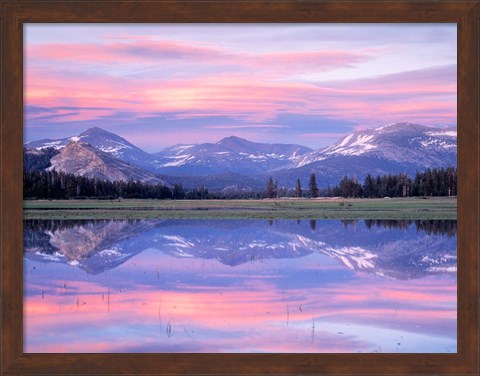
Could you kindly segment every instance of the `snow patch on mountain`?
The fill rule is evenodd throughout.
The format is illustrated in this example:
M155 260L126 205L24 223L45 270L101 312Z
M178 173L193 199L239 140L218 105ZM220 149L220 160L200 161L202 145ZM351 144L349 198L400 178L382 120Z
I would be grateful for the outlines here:
M320 250L327 253L339 259L344 264L351 269L370 269L375 268L375 264L373 260L379 256L361 247L338 247L340 248L327 247L327 248Z
M60 262L64 262L65 256L62 254L58 252L56 252L52 254L43 253L39 251L35 252L35 255L39 256L46 261Z
M187 155L176 155L168 157L168 159L173 159L173 161L167 162L160 165L158 166L161 167L174 167L183 165L193 158L194 157L189 154L185 154Z
M319 155L314 156L310 155L308 155L303 158L299 160L292 165L293 168L298 167L302 167L304 166L312 163L321 161L326 159L326 157Z
M430 136L443 137L457 137L457 131L453 130L449 131L440 131L430 132L426 132L426 134Z
M98 253L99 256L106 257L117 257L122 256L122 253L117 249L104 249Z
M186 241L184 238L177 236L163 235L163 239L164 238L172 242L167 245L178 247L185 248L190 248L194 246L195 245L191 242Z
M427 140L420 141L420 143L423 147L428 148L433 147L431 146L438 147L447 149L450 148L456 148L458 144L439 139L425 139Z
M40 150L47 148L53 148L57 150L58 150L62 149L65 145L65 143L61 141L53 141L49 142L46 142L37 148L35 149Z
M346 146L350 141L354 135L353 133L348 135L340 142L341 143L337 146L341 147Z
M431 267L427 268L428 273L429 272L440 273L446 273L444 272L451 273L456 273L457 271L457 266L441 266L437 267Z
M344 139L337 145L335 144L330 147L325 149L323 152L326 155L361 155L373 149L377 149L377 145L373 144L374 136L372 135L361 135L351 134Z

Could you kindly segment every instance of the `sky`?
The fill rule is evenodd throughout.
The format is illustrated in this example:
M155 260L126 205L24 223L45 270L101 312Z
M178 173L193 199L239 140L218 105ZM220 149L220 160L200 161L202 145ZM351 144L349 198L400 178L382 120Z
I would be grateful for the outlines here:
M352 131L398 122L407 122L439 127L456 127L457 97L457 37L456 24L127 24L25 24L24 29L24 142L47 138L58 138L76 135L91 127L98 127L116 133L146 151L157 152L170 145L213 142L232 135L258 142L301 144L315 149L329 145Z

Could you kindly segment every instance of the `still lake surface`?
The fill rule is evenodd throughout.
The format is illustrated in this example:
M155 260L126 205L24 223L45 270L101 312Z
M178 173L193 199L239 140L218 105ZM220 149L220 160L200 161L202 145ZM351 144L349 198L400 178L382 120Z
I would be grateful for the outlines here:
M449 353L457 351L457 221L438 221L228 220L120 220L50 221L24 220L24 352L162 352L228 352L413 353L420 352Z

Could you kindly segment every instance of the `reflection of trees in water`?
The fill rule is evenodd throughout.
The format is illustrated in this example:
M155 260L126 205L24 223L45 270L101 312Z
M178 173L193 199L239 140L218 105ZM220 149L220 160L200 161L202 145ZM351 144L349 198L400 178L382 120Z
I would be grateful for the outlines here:
M409 228L412 224L414 220L379 220L365 219L364 222L367 228L369 229L373 226L385 228L390 229L400 229L405 230Z
M423 231L430 235L447 235L448 237L452 237L456 236L457 232L457 220L444 220L440 221L436 220L416 220L415 223L418 231L422 230Z
M369 230L373 226L391 229L408 229L414 223L417 231L418 232L423 231L430 235L446 235L449 237L454 237L457 233L457 220L375 220L367 219L363 221Z
M357 220L340 220L340 221L343 225L345 229L348 229L351 225L351 227L355 228L359 221Z
M446 235L449 237L454 237L457 233L457 220L394 220L372 219L365 219L363 221L366 227L370 230L373 226L390 229L408 230L413 225L415 225L417 232L423 231L429 235ZM355 229L362 220L340 220L346 230L351 227L351 228ZM313 219L308 221L311 229L316 231L317 225L317 221ZM297 220L297 224L300 224L300 220Z
M372 219L366 219L362 221L369 230L372 226L393 229L401 229L406 230L413 224L415 224L417 231L423 231L430 235L446 235L450 237L456 236L457 230L457 220L394 220ZM49 220L41 219L23 220L24 237L24 241L33 236L41 236L41 234L32 234L35 232L56 231L63 230L77 226L87 226L104 225L114 220L110 219L95 219L73 220L61 220L55 219ZM361 220L340 220L346 230L350 227L355 228ZM141 219L127 219L123 220L115 220L131 224L136 224L142 221ZM316 230L318 222L314 219L310 219L309 224L311 229ZM266 222L271 227L276 221L271 219ZM301 224L301 220L296 220L296 224ZM214 223L218 226L220 224Z
M54 219L50 220L40 219L33 219L31 220L24 220L23 225L24 233L28 231L55 231L68 229L77 226L79 227L89 225L103 225L113 221L112 219L94 219L72 220L62 220ZM125 223L132 224L139 223L142 219L127 219L123 220L119 220Z

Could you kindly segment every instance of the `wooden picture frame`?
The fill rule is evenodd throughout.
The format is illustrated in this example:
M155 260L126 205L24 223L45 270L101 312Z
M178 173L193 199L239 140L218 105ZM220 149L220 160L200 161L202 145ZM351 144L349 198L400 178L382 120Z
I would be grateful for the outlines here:
M1 7L1 198L1 283L2 303L1 374L17 374L209 374L213 375L234 374L440 374L471 375L479 373L478 269L479 223L479 142L479 0L452 0L314 1L296 0L276 1L251 0L233 2L212 0L186 1L152 1L132 0L110 1L54 0L37 1L25 0L3 0ZM458 305L458 354L29 354L23 353L22 295L22 218L23 68L23 23L66 23L160 23L217 22L224 23L293 22L414 23L421 22L458 23Z

